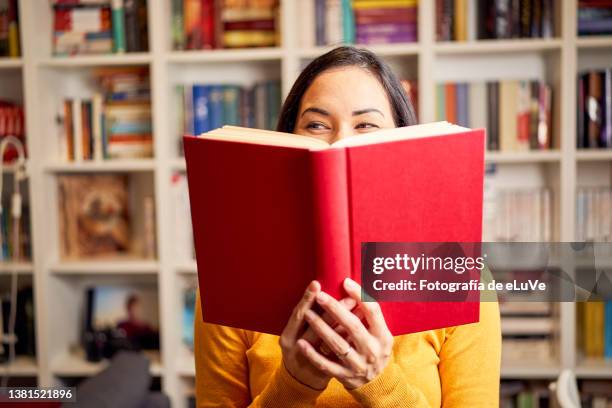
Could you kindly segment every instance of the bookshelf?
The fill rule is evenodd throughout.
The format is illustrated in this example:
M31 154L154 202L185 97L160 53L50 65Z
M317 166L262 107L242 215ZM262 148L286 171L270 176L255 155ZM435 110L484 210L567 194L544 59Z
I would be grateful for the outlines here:
M171 8L169 1L149 1L149 52L95 56L53 57L51 51L51 12L46 2L42 8L38 0L20 0L22 59L0 59L0 95L13 94L25 102L29 159L29 190L32 214L33 263L0 265L0 275L16 270L34 279L35 315L37 334L37 359L18 360L10 367L0 366L14 375L35 377L40 386L56 384L63 378L89 376L101 369L104 365L87 363L82 356L69 352L71 343L76 342L83 300L83 288L90 282L155 282L159 293L161 350L153 359L152 373L162 380L163 389L171 398L174 406L186 406L185 392L193 389L194 361L181 342L180 318L182 306L181 288L195 278L196 266L192 259L176 259L173 238L174 205L169 181L174 172L184 172L185 165L178 148L178 121L173 90L175 85L195 81L231 82L250 84L259 79L278 78L282 84L282 94L286 95L304 63L333 47L300 47L297 1L281 0L281 47L201 51L176 51L171 48L170 22ZM418 79L420 120L426 123L435 119L435 87L438 82L448 80L523 78L526 72L532 79L546 79L554 88L555 121L554 127L555 149L548 151L512 152L492 152L487 154L487 161L499 167L505 175L501 182L513 185L546 185L554 190L554 240L569 241L575 238L575 192L578 187L589 183L593 173L609 187L612 177L612 150L579 150L575 148L576 110L576 76L579 69L612 67L612 37L580 38L576 36L576 0L557 2L556 37L549 39L484 40L460 43L435 41L435 2L421 1L418 13L418 43L370 46L403 77ZM57 177L64 174L118 173L126 173L154 195L157 244L157 258L152 260L134 260L63 262L58 257ZM87 94L92 69L101 66L148 66L150 68L154 140L153 159L70 163L58 161L54 117L59 101L68 94ZM502 367L502 379L554 379L563 368L574 368L579 378L612 378L612 362L583 360L576 346L576 311L573 303L561 303L559 307L558 359L549 365L515 365Z

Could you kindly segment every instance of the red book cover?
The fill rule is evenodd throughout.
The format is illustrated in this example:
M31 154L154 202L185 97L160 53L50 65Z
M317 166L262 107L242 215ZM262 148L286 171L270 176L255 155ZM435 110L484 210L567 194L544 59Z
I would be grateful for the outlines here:
M341 285L346 276L361 282L361 242L479 242L481 238L484 155L484 129L441 136L399 140L367 145L314 149L256 144L188 136L184 137L184 143L203 318L207 322L279 335L309 282L317 278L326 292L337 298L345 296ZM414 302L380 302L388 327L394 335L398 335L479 321L479 302Z

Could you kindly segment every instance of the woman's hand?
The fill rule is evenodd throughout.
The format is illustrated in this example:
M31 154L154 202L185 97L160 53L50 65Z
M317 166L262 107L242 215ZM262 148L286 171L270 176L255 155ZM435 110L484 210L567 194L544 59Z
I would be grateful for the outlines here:
M331 318L341 326L347 335L346 339L333 328L320 316L308 308L303 308L304 318L312 329L328 347L338 357L338 361L333 361L320 353L310 342L303 338L298 339L296 343L302 354L315 370L321 372L327 377L334 377L348 389L355 389L369 382L378 376L386 366L390 358L393 344L393 338L387 326L378 303L374 302L360 302L361 288L356 282L348 278L344 282L344 288L351 298L358 302L360 312L364 315L368 327L352 312L343 307L341 303L329 295L321 291L319 286L317 291L311 294Z
M305 339L312 344L320 343L318 336L310 327L305 332L303 330L305 322L304 318L307 312L311 310L317 295L321 290L320 284L316 281L312 281L308 286L300 302L296 305L290 318L282 333L279 341L281 348L285 367L294 378L300 382L312 388L321 390L325 389L331 377L317 369L301 352L296 344L299 338ZM349 297L340 300L339 305L349 311L355 307L356 301ZM333 321L326 312L321 319L331 324Z

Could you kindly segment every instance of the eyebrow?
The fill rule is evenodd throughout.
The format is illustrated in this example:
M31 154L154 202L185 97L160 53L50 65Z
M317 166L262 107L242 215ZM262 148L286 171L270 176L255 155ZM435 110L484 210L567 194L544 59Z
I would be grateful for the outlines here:
M358 110L352 112L352 116L356 116L372 112L378 113L382 116L384 117L384 115L380 110L373 108L368 108L364 109ZM330 116L329 112L323 109L315 107L311 107L306 109L305 109L300 116L302 116L306 113L308 112L312 112L321 114L325 116Z

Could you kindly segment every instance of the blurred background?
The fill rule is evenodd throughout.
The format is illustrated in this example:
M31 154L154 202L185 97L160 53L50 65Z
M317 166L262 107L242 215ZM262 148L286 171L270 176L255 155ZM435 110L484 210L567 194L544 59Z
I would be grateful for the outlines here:
M3 156L1 200L0 241L0 374L7 385L77 385L103 371L117 350L138 350L150 360L147 388L164 393L176 408L194 404L193 311L197 283L181 135L201 133L225 124L273 129L282 101L302 68L312 59L339 44L357 44L370 49L387 61L401 78L422 122L445 120L471 127L487 127L487 154L483 232L485 241L610 241L612 237L612 1L597 0L157 0L0 0L0 152ZM555 399L547 387L566 368L575 374L584 406L603 407L612 405L612 304L593 302L583 304L502 303L503 354L501 400L504 407L552 406ZM22 161L18 145L25 147Z

